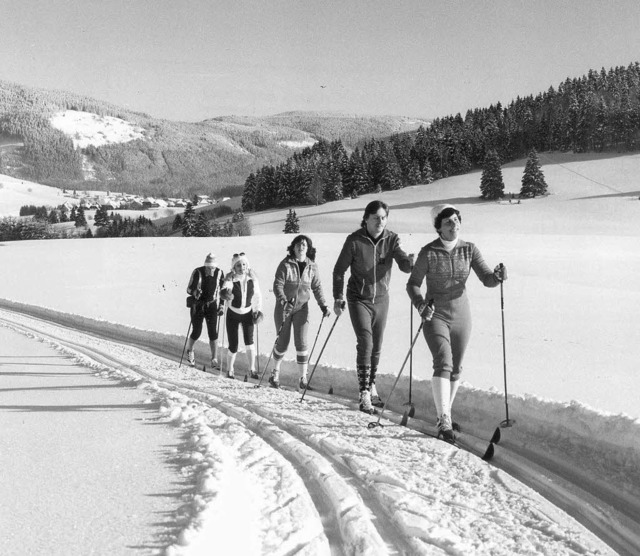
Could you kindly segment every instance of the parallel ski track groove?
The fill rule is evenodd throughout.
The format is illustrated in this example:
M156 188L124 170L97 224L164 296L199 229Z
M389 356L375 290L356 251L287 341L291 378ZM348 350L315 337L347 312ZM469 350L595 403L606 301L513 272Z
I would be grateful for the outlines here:
M602 488L593 490L594 485L576 473L563 473L555 462L541 454L535 454L503 437L490 464L503 470L534 490L578 521L622 556L637 556L640 551L640 501L634 503L615 491L615 484L608 490ZM68 325L69 318L63 318L61 322L42 314L37 308L8 306L8 310L29 315L37 319L103 339L136 347L176 362L180 359L172 348L152 339L147 343L141 343L131 339L125 332L118 334L103 333L99 331L89 332ZM482 445L486 448L488 441L463 433L458 441L461 447L480 457L478 447ZM308 395L337 402L357 410L357 403L337 396L310 391ZM427 432L432 425L415 418L408 423L408 427L421 432ZM386 410L384 418L399 423L401 417Z
M322 455L323 459L334 463L332 467L344 490L354 489L366 507L374 516L369 526L371 531L359 531L361 538L355 540L361 546L371 545L372 553L379 553L383 543L390 549L389 554L411 554L411 548L404 539L404 533L400 532L391 518L381 505L368 491L362 480L341 461L328 453L318 452L319 448L297 432L295 428L272 420L259 407L253 406L252 410L259 418L250 420L243 414L244 408L228 402L211 393L177 380L160 379L137 366L128 364L111 355L67 339L60 338L26 325L9 322L10 326L21 329L37 337L43 338L81 354L103 365L119 370L126 369L161 386L189 396L207 404L227 415L237 419L292 464L298 473L304 475L312 484L309 494L321 516L331 516L331 522L323 525L327 534L331 531L343 533L335 517L340 517L338 507L332 507L332 511L329 515L326 510L327 503L318 499L318 492L327 499L335 498L317 478L310 473L304 455L284 447L272 430L267 430L269 425L283 431L308 448ZM344 554L342 546L349 546L353 542L344 538L341 546L331 543L332 553L338 556ZM355 509L351 506L344 509L341 513L352 513ZM84 331L62 326L84 335ZM149 351L145 346L137 344L136 348ZM94 334L87 334L103 340L108 339ZM362 521L357 529L366 529ZM174 361L175 354L170 357L164 357ZM36 319L51 324L48 320ZM134 346L131 342L124 346ZM379 543L374 539L379 535ZM121 341L108 340L117 343Z

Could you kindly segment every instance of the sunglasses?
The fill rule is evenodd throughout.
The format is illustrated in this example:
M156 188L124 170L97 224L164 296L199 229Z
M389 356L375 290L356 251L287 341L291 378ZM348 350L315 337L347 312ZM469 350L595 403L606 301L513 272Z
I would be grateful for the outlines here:
M236 257L240 257L245 256L245 253L243 252L239 252L241 253L234 253L233 255L234 259Z

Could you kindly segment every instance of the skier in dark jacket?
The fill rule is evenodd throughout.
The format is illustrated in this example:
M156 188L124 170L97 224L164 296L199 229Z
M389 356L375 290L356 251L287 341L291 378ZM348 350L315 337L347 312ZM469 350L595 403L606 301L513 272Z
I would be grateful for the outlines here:
M432 208L431 217L439 238L422 247L407 284L408 295L422 317L431 320L424 320L424 335L433 358L432 392L437 414L438 435L449 441L455 440L451 415L451 408L458 389L463 360L471 330L471 314L465 286L472 269L486 287L495 287L507 278L506 268L500 264L493 270L486 264L478 248L472 243L464 241L458 237L461 224L461 214L453 205L441 204ZM420 289L426 277L426 297L421 294ZM427 306L426 299L434 299L434 307Z
M282 360L290 342L291 329L293 326L294 340L296 351L296 359L300 376L299 385L300 389L308 388L308 352L307 337L309 325L309 303L312 292L325 318L332 315L325 300L315 259L316 251L310 238L304 235L297 235L287 249L289 255L280 262L276 271L273 288L276 299L274 318L276 330L280 330L273 353L274 365L269 382L272 387L279 388L279 373Z
M344 275L349 268L350 274L346 290L346 298L350 317L357 341L357 373L359 385L359 406L361 411L368 413L376 413L373 404L382 405L375 387L375 379L378 367L389 304L389 283L394 259L402 272L410 273L413 259L403 250L398 235L386 229L389 209L384 201L376 200L366 206L360 229L348 235L333 271L334 312L339 316L344 308Z
M186 345L188 362L195 367L195 357L193 346L202 333L203 321L206 322L211 354L211 367L219 367L216 357L216 353L218 334L218 317L222 312L219 295L223 282L224 275L222 270L216 266L214 254L210 253L206 256L204 265L193 270L187 288L187 292L192 298L190 312L192 331Z

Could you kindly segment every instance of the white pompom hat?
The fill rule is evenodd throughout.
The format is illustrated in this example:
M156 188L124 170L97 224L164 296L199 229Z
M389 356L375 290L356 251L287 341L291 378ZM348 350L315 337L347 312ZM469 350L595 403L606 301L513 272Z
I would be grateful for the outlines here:
M432 224L435 228L437 217L445 210L449 208L453 209L457 211L458 209L454 206L450 204L439 204L435 206L431 209L431 214Z
M208 253L205 259L204 266L207 267L214 267L215 265L216 257L212 253Z

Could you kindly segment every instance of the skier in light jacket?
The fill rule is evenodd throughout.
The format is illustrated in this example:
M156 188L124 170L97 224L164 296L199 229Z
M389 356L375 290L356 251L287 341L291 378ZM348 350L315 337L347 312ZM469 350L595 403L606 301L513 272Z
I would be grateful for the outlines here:
M453 205L441 204L432 208L431 219L439 237L422 248L416 261L407 284L407 292L413 304L424 319L423 332L433 359L432 393L437 414L438 436L448 441L455 440L454 425L451 419L451 408L458 389L463 360L471 330L471 314L466 289L466 282L472 269L486 287L496 287L507 278L506 268L500 264L493 270L486 264L479 250L474 244L460 239L461 214ZM421 287L426 278L426 296L421 295ZM427 304L427 299L435 301L433 308Z
M359 406L361 411L372 414L376 412L373 404L382 405L375 386L375 379L379 364L382 342L387 319L389 303L389 284L394 259L402 272L410 273L412 265L412 257L403 250L400 239L397 234L386 229L389 210L388 206L381 199L369 203L366 207L360 229L349 235L344 244L333 271L334 312L339 316L344 308L344 275L349 268L350 274L346 289L346 299L350 317L357 341L356 349L357 355L356 361L359 386Z
M299 383L300 389L308 388L308 348L307 339L309 324L309 311L308 302L313 294L325 318L330 316L331 312L327 306L323 293L317 265L315 261L316 251L310 238L304 235L297 235L287 248L288 254L278 265L275 275L273 289L276 299L274 318L276 328L279 332L273 354L274 368L269 379L269 384L275 388L279 388L279 375L281 363L290 341L291 328L293 328L296 359L300 376Z
M256 352L254 345L254 325L262 320L263 316L261 312L261 292L256 274L250 267L249 262L244 252L233 254L232 263L232 271L226 276L221 294L222 299L227 302L226 321L226 328L228 337L227 378L234 378L234 366L239 344L239 327L242 326L244 343L249 366L249 371L252 378L257 378L258 374L255 369Z

